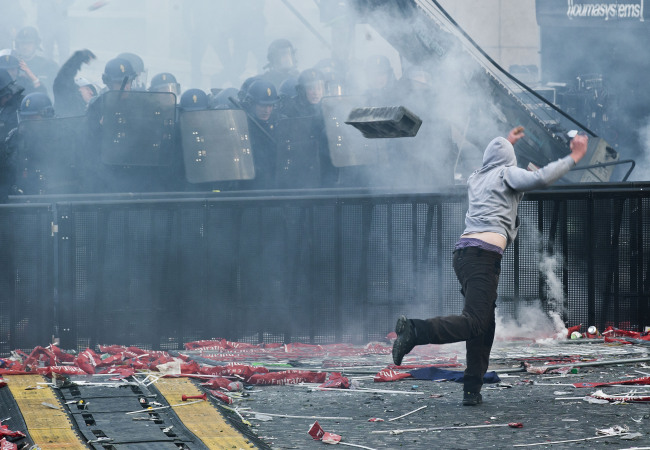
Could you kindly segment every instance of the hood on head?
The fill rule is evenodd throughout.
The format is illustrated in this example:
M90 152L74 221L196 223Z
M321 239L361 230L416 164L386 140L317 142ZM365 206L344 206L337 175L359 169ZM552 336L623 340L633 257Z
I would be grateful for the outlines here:
M490 166L513 166L517 164L517 160L515 154L513 145L506 139L502 137L497 137L490 142L484 151L483 162L483 167Z

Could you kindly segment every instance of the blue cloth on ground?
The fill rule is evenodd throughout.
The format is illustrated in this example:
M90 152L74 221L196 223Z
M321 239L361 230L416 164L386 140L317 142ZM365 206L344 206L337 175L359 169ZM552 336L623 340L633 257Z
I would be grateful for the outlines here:
M435 381L438 380L446 380L450 381L463 382L464 376L463 372L448 370L431 366L408 371L414 379ZM501 381L495 371L485 373L483 380L484 383L496 383Z

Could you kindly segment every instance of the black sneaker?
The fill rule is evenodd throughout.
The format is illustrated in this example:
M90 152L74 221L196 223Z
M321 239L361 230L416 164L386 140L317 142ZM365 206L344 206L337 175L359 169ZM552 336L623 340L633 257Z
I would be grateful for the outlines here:
M478 405L482 403L482 396L480 393L476 392L464 392L463 399L463 405L466 406L474 406Z
M411 321L404 316L398 318L395 329L397 337L393 345L392 353L394 365L401 365L403 357L411 351L415 346L415 330Z

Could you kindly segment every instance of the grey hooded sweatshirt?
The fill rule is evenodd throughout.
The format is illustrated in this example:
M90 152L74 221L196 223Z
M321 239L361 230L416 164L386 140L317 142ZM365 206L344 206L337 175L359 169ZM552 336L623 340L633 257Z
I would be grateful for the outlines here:
M513 146L508 140L502 137L497 137L489 143L484 153L483 166L472 174L467 180L468 188L469 206L465 221L466 227L463 234L483 232L494 232L506 236L508 246L516 237L519 224L517 213L518 205L525 192L546 187L565 175L576 164L570 155L550 163L537 171L530 171L517 167L517 162Z

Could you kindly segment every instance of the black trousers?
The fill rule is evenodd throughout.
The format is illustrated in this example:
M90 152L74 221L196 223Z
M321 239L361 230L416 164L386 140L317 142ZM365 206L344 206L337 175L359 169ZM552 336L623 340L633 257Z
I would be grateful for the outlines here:
M461 285L461 292L465 298L464 308L461 314L427 319L412 319L416 332L416 345L441 344L466 341L466 369L464 373L464 390L472 392L479 392L483 383L483 377L487 370L489 362L489 357L495 334L495 310L502 255L475 247L462 248L453 253L453 266L457 277Z

